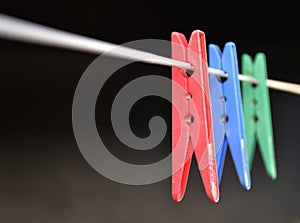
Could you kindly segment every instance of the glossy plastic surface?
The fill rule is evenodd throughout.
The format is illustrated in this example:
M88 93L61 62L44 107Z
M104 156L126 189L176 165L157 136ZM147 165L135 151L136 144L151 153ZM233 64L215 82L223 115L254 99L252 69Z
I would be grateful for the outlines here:
M256 111L255 112L256 107L255 104L257 103L254 88L251 83L246 82L242 82L242 97L243 103L244 121L246 137L247 149L249 166L251 168L255 150L256 144L256 121L255 123ZM247 54L243 54L241 60L241 67L242 73L248 76L254 77L253 64L252 58L248 55Z
M212 110L213 121L214 131L215 146L216 152L216 159L218 171L218 177L219 183L221 182L224 163L226 155L227 143L227 139L225 136L225 124L222 120L223 115L226 114L225 109L225 100L223 90L222 82L217 76L213 75L209 75L211 96ZM222 61L220 49L214 45L209 45L209 66L218 69L222 69Z
M185 192L191 162L192 154L195 153L196 158L199 170L201 174L203 184L208 198L213 202L218 202L219 198L219 193L214 144L210 98L209 83L207 68L207 62L205 36L203 32L197 30L192 33L189 44L182 33L172 32L172 58L191 63L194 67L194 71L193 75L189 77L184 70L176 67L172 67L172 135L172 197L174 201L178 202L182 200ZM187 117L193 117L193 121L187 123ZM192 96L187 98L188 95Z
M266 86L267 74L266 56L262 53L257 53L253 63L250 56L245 54L242 57L242 72L259 80L259 84L255 86L243 82L243 103L245 118L247 149L250 168L252 164L256 146L256 142L258 141L259 149L260 150L266 171L271 179L276 179L277 175L275 153L274 146L271 111L268 86Z
M240 182L245 189L249 190L251 186L250 172L249 169L245 137L245 132L241 96L240 84L238 78L239 71L238 70L238 66L236 48L234 43L230 42L226 44L222 54L218 46L211 44L209 47L209 57L210 67L223 70L228 74L228 78L223 83L215 84L215 80L211 80L219 90L222 89L223 94L220 99L220 94L216 95L216 96L212 94L211 101L223 101L223 109L224 113L220 116L220 112L213 108L213 118L215 123L223 122L224 127L219 123L219 130L214 125L215 133L215 141L217 142L221 141L217 148L216 154L217 158L217 163L219 178L221 179L226 153L228 143L238 177ZM224 131L225 137L221 133ZM214 104L217 102L211 102Z

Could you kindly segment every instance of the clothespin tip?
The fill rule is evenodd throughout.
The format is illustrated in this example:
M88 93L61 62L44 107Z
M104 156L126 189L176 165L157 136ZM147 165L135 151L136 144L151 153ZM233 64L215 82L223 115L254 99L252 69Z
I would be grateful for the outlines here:
M272 180L276 180L277 178L277 173L275 171L275 173L271 175L272 174L269 175Z
M216 203L220 202L219 201L219 198L218 185L212 184L211 187L212 185L212 190L210 194L208 194L208 198L209 198L211 202Z
M277 170L275 165L274 165L268 169L267 172L268 176L273 180L276 180L277 178Z
M244 189L249 190L251 189L251 183L250 178L248 182L247 180L244 185L243 184Z

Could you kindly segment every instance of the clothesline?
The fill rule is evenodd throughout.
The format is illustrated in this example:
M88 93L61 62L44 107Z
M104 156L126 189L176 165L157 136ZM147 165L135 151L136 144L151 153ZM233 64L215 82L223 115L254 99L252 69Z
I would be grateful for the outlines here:
M151 53L122 46L99 40L64 31L16 18L6 15L0 13L0 37L13 40L56 47L74 50L96 54L106 53L106 55L131 60L138 61L151 64L155 64L167 66L173 66L189 70L193 70L193 66L191 64L161 56ZM275 80L267 80L265 84L270 88L300 95L300 85L298 84L289 83ZM208 67L208 73L214 75L225 78L227 78L228 74L222 70L212 68ZM249 82L253 84L259 84L258 80L252 77L241 74L239 76L239 80Z

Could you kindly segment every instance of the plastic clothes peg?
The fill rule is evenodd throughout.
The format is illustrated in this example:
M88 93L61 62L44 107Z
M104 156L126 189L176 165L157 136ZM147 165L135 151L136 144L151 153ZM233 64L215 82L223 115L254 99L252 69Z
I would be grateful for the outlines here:
M249 190L251 186L250 172L249 169L245 137L245 133L243 115L241 96L240 85L238 77L239 72L238 67L236 48L234 43L230 42L226 44L222 53L218 46L211 44L209 46L209 61L210 67L223 70L228 74L228 78L223 81L219 80L216 76L210 74L211 98L213 106L212 109L214 129L216 151L216 155L219 183L221 180L227 149L227 143L229 147L233 160L238 177L241 184L245 189Z
M266 56L262 53L259 53L255 55L254 63L249 55L245 54L242 55L242 73L254 77L259 80L259 84L255 86L245 82L242 84L243 106L245 120L247 147L249 166L252 166L256 145L258 143L266 171L271 179L276 179L277 175L273 136L272 123L271 111L268 86L266 86L267 74Z
M205 36L203 32L197 30L192 33L189 44L184 35L176 32L172 32L172 58L182 61L188 62L194 66L194 73L189 77L184 69L176 67L172 67L172 156L172 197L174 201L178 202L183 199L185 193L192 156L194 152L202 179L206 194L211 201L216 203L219 199L219 191L215 155L211 110L209 85Z
M222 175L226 154L227 144L227 139L225 136L225 125L224 121L226 121L226 116L223 114L226 114L225 107L225 99L223 91L222 83L220 79L214 75L209 75L210 86L211 100L212 108L212 112L214 131L214 135L216 154L216 159L218 174L218 178L220 184ZM221 68L221 59L219 56L220 52L216 53L211 52L214 50L220 50L213 45L209 45L209 61L210 67L215 67Z

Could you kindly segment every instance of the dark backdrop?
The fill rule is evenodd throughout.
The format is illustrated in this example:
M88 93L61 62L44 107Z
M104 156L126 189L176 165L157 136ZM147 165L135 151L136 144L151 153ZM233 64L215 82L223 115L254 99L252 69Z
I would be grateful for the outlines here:
M219 204L212 204L205 195L195 162L192 165L188 186L184 200L177 204L172 201L170 188L171 182L170 178L158 183L145 186L128 186L111 181L100 175L89 166L78 149L72 130L71 116L73 95L77 84L83 72L97 56L83 53L4 40L0 40L0 89L1 111L0 170L0 222L173 222L193 221L202 222L300 222L300 162L299 115L300 109L298 96L273 90L270 91L278 171L278 179L274 181L270 180L265 173L260 154L256 153L252 175L252 190L246 191L239 185L233 165L231 157L227 156L221 189L221 198ZM268 61L269 78L300 83L298 65L300 45L297 30L299 21L297 7L286 1L264 5L259 1L234 3L207 1L172 3L148 1L129 2L125 1L26 1L0 0L0 12L26 19L53 27L119 44L138 39L149 38L169 40L171 31L179 31L188 36L195 29L201 29L206 33L207 43L215 43L223 46L226 41L236 42L239 58L242 53L266 52ZM110 78L110 86L103 89L101 109L97 109L97 121L100 134L111 150L123 159L128 159L132 162L147 162L160 159L170 153L170 125L166 138L158 147L145 153L132 151L124 152L124 146L115 138L111 129L109 108L115 92L125 83L139 76L159 72L170 77L170 68L147 65L133 66L121 75ZM159 113L170 124L170 104L163 100L152 97L139 101L131 112L132 130L141 137L148 135L147 123L150 117Z

